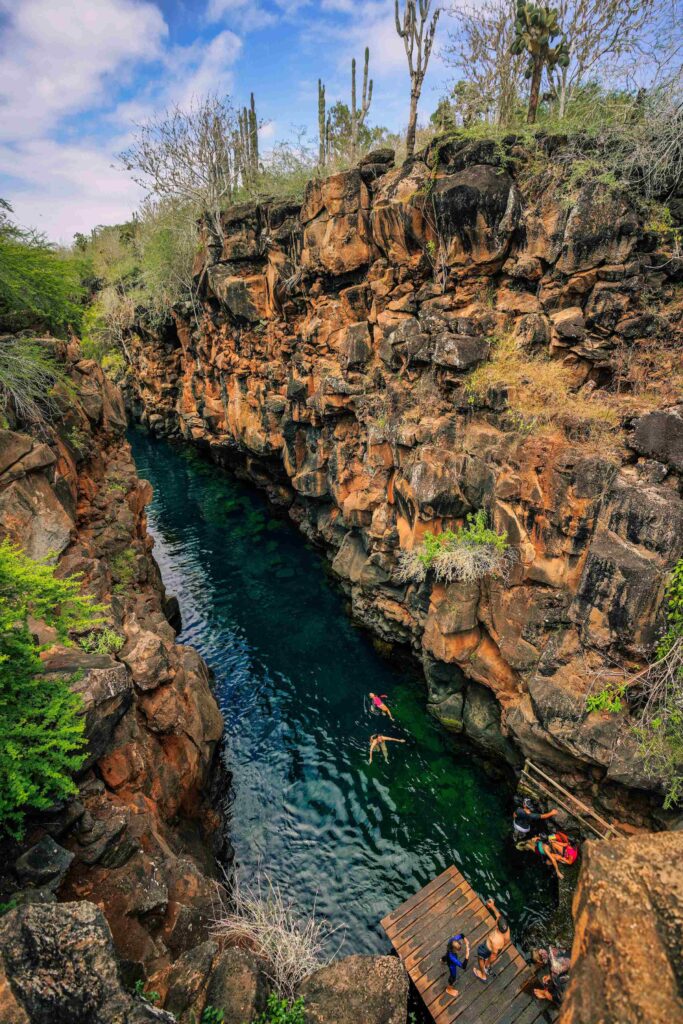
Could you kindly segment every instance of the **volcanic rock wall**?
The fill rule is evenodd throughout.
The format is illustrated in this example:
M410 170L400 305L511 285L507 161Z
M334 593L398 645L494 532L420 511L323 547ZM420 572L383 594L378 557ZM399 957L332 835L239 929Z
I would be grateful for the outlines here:
M208 669L193 649L175 644L175 631L166 617L169 609L146 529L144 508L152 493L148 483L138 479L125 436L126 419L121 394L93 361L80 359L79 345L48 341L67 368L71 388L56 387L54 399L59 404L58 429L46 427L28 434L19 425L0 431L0 537L8 536L34 558L57 556L60 574L81 573L87 590L112 608L110 626L126 640L118 654L97 654L55 644L55 634L38 622L33 627L46 649L42 657L47 682L52 672L72 675L84 702L89 757L78 778L79 796L46 814L30 819L22 848L5 841L0 874L1 901L91 900L104 910L128 978L163 966L203 938L212 894L212 833L218 823L206 800L216 748L222 734L222 719L210 690ZM69 1003L54 997L51 1010L67 1013ZM46 956L55 943L44 937Z
M666 575L683 552L683 416L672 383L662 379L656 403L638 398L636 371L654 376L680 338L680 261L663 258L628 196L595 181L569 193L550 157L542 170L531 168L519 147L484 142L442 145L393 170L391 151L373 153L354 169L308 185L303 205L276 203L235 207L224 215L222 248L204 246L196 267L204 304L198 320L180 309L164 332L139 331L130 341L132 368L128 384L132 409L155 433L189 439L263 486L310 537L324 544L350 597L353 615L387 643L409 645L424 664L430 709L443 721L514 761L523 753L570 778L613 811L624 810L624 787L643 790L639 811L632 800L628 814L647 816L653 781L642 771L625 717L585 712L586 692L646 663L661 625ZM508 582L489 577L476 584L402 583L396 573L398 553L419 544L425 533L451 527L478 508L486 508L496 529L506 531L516 557ZM572 373L568 406L548 417L523 414L513 400L524 379L476 393L470 385L472 371L498 358L502 338L527 360L530 378L553 359ZM610 402L612 425L595 438L580 411Z

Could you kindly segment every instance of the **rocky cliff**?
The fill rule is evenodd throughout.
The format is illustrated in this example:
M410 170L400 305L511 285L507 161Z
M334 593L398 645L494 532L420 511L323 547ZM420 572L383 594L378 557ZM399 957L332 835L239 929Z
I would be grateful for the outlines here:
M68 375L53 397L59 406L58 426L24 432L21 423L0 431L0 536L9 536L33 558L56 557L60 574L81 573L86 589L111 608L109 629L119 637L112 653L88 653L79 646L61 647L40 622L33 627L46 647L42 659L47 682L53 672L71 675L84 703L89 756L78 779L79 797L31 821L22 847L4 843L0 900L40 901L93 899L104 911L129 978L164 965L202 938L211 899L213 865L211 835L216 823L206 797L223 722L209 687L208 670L194 650L175 644L175 631L168 621L169 606L151 550L144 509L150 495L149 485L138 479L125 436L126 418L120 391L106 379L96 363L81 358L77 343L68 346L49 340Z
M624 716L585 712L586 693L646 663L661 625L666 575L683 552L683 411L680 402L681 263L657 251L657 241L631 198L599 180L580 182L550 145L541 165L511 139L505 146L486 142L442 142L396 170L389 150L369 155L357 168L308 185L303 205L279 202L233 208L224 214L222 241L204 246L195 265L203 302L200 311L178 310L163 331L139 329L130 340L129 394L135 414L156 433L186 438L264 487L309 536L325 546L357 618L387 643L410 646L424 666L430 708L449 728L460 729L512 761L530 755L615 812L626 812L643 821L657 805L657 783L643 772ZM403 580L398 555L483 507L497 530L506 531L514 555L506 579L488 577L474 583Z

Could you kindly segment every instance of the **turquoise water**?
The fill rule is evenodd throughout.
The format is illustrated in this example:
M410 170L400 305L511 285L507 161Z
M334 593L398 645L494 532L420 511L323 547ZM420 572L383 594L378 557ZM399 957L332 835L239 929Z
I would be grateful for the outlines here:
M467 743L446 733L425 711L424 685L417 675L381 658L367 635L353 626L345 611L345 598L329 581L325 560L288 521L273 517L262 495L204 460L195 452L133 431L131 441L139 473L153 484L154 498L149 510L149 528L156 540L155 552L168 590L178 596L184 621L180 641L195 646L215 672L217 696L226 721L226 762L233 775L228 827L238 870L248 877L261 867L306 911L313 908L347 930L343 952L378 952L388 947L378 923L381 917L454 861L483 898L492 894L509 915L518 942L544 927L554 908L550 876L538 861L515 853L509 835L512 796L500 776L491 777ZM376 731L406 739L406 744L389 744L389 764L379 755L368 766L368 740ZM387 694L397 723L369 711L367 693Z

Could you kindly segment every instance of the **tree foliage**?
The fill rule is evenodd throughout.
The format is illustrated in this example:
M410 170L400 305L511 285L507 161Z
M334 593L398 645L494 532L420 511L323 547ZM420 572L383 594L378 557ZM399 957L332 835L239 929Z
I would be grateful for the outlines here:
M556 68L566 68L569 64L569 50L560 25L558 10L546 6L520 1L517 6L515 24L515 33L511 47L511 54L517 56L524 54L528 55L528 61L524 76L531 80L527 121L532 124L536 119L542 78L544 69L549 74Z
M81 280L82 267L76 259L50 245L42 234L20 228L10 220L11 206L0 199L0 332L23 330L49 331L58 336L64 336L70 326L76 331L80 330L84 309L82 303L85 293Z
M7 539L0 543L0 828L16 835L20 833L27 809L44 809L75 791L72 775L83 764L84 730L81 698L71 691L69 678L47 678L41 673L40 648L31 632L29 617L43 621L55 629L60 640L67 643L70 630L84 630L102 621L101 610L89 596L81 594L78 578L57 578L54 567L32 560Z

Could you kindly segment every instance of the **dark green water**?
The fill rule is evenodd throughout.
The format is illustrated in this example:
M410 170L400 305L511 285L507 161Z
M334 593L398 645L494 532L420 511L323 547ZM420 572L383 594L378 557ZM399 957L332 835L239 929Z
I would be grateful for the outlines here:
M530 931L542 930L554 907L550 876L537 860L516 854L509 839L511 800L506 784L488 774L466 743L447 734L426 712L423 684L415 674L400 670L377 654L370 639L352 625L345 612L343 596L328 582L323 559L288 521L273 517L262 495L185 449L134 431L131 440L138 470L155 488L148 520L165 584L179 598L184 625L180 640L197 647L216 674L217 696L226 721L227 764L234 777L228 829L239 870L248 877L260 866L305 910L315 909L346 928L345 952L375 952L388 948L378 920L454 861L483 898L492 894L511 919L514 937L522 943ZM389 765L379 756L368 766L368 739L377 730L406 739L406 745L389 744ZM368 711L367 693L389 694L396 724Z

